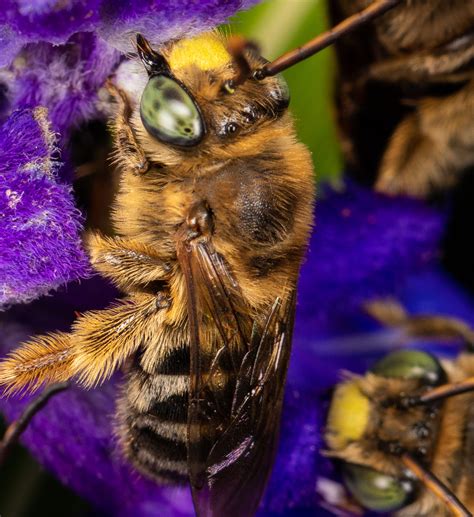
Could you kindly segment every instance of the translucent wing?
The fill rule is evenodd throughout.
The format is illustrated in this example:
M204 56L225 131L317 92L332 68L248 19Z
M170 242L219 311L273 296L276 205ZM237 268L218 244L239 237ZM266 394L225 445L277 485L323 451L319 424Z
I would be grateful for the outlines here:
M208 458L208 484L210 489L203 505L209 515L253 515L256 511L270 473L278 443L279 428L286 373L290 352L295 296L294 291L286 301L277 300L268 316L263 329L254 333L249 352L244 358L234 394L231 421L212 449Z
M277 299L267 313L253 318L225 261L214 251L209 241L197 241L181 245L178 254L188 289L188 308L191 336L191 365L190 398L188 417L188 458L194 502L198 516L239 516L254 515L263 492L272 466L278 440L279 426L286 374L290 352L295 303L294 288L282 299ZM207 324L218 330L214 335L206 331Z

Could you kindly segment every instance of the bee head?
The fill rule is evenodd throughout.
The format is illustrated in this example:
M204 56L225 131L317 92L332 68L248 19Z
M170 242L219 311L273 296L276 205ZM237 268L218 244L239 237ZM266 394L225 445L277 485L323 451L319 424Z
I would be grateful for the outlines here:
M362 377L352 377L336 387L330 407L325 438L329 448L328 454L338 459L345 484L356 500L367 509L374 511L392 512L411 503L416 495L416 483L412 475L406 471L400 458L402 454L407 453L430 462L439 426L439 412L436 406L410 405L409 400L427 389L444 382L445 374L436 358L426 353L414 350L403 350L388 354Z
M138 53L149 77L140 100L140 119L147 132L152 138L177 150L187 152L223 149L231 145L236 137L244 138L253 134L262 126L270 123L281 117L290 102L288 88L282 76L270 77L261 81L254 78L252 74L266 62L252 46L241 45L238 49L227 44L224 38L215 31L189 39L177 40L166 45L156 52L141 35L136 36Z

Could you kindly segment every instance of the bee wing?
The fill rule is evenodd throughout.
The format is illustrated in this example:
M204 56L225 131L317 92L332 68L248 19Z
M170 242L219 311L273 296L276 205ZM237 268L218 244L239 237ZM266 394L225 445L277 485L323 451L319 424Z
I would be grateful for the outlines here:
M208 242L203 241L187 245L178 253L188 288L188 308L191 336L191 366L190 399L188 417L188 458L194 503L199 516L237 516L253 515L257 508L270 472L276 449L286 373L290 352L295 303L294 289L284 300L276 299L268 314L256 321L250 315L238 286L225 263ZM200 328L201 314L208 314L218 331L219 338L216 343L209 345Z
M232 403L232 383L237 378L242 360L248 348L251 334L251 319L245 316L245 305L237 285L220 257L214 252L209 242L200 242L182 243L178 246L178 256L187 285L188 299L188 315L190 331L190 360L191 364L188 415L188 460L191 485L199 489L205 486L208 455L217 438L217 429L222 428L229 419ZM218 337L205 335L203 331L203 318L205 324L212 323L212 327L217 328Z
M208 494L204 494L207 514L215 516L222 515L254 515L266 485L273 463L277 448L286 374L290 354L295 302L295 291L284 301L277 299L262 330L254 333L251 347L242 364L234 395L231 421L212 449L208 459Z

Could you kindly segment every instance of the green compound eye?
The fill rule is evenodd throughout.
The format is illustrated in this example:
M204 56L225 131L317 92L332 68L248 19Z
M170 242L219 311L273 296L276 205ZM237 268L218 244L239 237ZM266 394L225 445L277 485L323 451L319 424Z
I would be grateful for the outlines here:
M150 78L143 92L140 107L140 113L142 121L147 131L154 137L165 143L181 146L193 146L199 143L203 138L205 131L204 123L198 108L194 100L178 82L165 75L157 75Z
M357 501L367 509L377 512L390 512L401 508L407 505L413 501L416 487L413 481L406 479L399 479L379 472L368 467L354 464L345 463L342 467L344 482L348 489Z
M415 350L402 350L391 353L376 363L371 372L381 376L390 378L419 379L430 385L438 385L445 381L445 373L442 367L436 358L427 353Z

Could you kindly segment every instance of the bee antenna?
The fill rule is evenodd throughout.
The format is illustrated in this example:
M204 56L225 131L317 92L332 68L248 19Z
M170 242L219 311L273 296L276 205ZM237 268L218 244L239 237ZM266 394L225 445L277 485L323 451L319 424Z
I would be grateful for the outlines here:
M258 48L256 44L240 36L235 35L230 37L227 43L227 49L233 59L238 74L230 81L226 84L226 88L230 87L232 89L246 81L252 74L252 70L248 61L244 54L246 50L250 49L258 52Z
M163 56L152 49L151 45L149 43L139 32L136 37L137 52L149 75L153 75L164 72L169 72L169 66L167 62Z
M416 399L416 405L432 403L446 398L461 394L472 391L474 391L474 377L471 377L459 382L445 384L432 389L422 395Z
M257 80L261 80L268 76L272 76L313 55L332 44L345 35L352 32L398 5L403 0L376 0L363 10L347 18L333 28L309 41L304 45L288 52L254 72L254 76Z
M401 459L404 464L421 482L426 488L445 504L446 508L450 510L455 517L472 517L472 515L451 490L438 478L434 474L428 470L416 459L410 454L406 452L401 455Z

